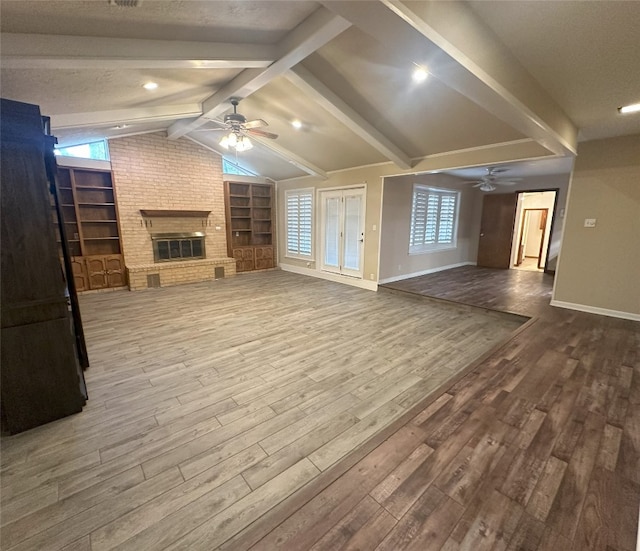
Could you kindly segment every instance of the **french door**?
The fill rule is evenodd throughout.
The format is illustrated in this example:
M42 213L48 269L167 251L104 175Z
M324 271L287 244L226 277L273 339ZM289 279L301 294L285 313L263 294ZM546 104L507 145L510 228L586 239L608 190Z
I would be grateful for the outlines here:
M325 271L359 278L363 278L364 235L365 223L365 187L339 190L325 191L320 193L321 201L321 269Z

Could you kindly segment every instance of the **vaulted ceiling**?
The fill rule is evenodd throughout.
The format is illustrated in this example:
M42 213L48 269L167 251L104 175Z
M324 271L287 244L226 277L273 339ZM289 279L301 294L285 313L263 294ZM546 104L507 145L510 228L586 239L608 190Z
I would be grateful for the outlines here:
M324 178L329 171L392 161L400 172L414 169L422 160L462 150L513 151L513 158L572 157L577 141L640 132L639 117L618 115L617 106L640 101L640 72L638 68L640 2L518 2L304 1L92 0L2 0L1 7L2 54L1 97L38 104L52 119L53 129L62 146L156 130L166 131L169 140L187 137L264 176L279 180L310 174ZM240 98L239 111L249 119L263 118L278 140L256 139L254 149L234 155L218 146L221 133L211 120L221 120L231 109L230 98ZM411 79L416 66L426 67L430 76L419 84ZM141 86L151 80L158 88L149 92ZM293 119L303 123L298 130L292 126Z

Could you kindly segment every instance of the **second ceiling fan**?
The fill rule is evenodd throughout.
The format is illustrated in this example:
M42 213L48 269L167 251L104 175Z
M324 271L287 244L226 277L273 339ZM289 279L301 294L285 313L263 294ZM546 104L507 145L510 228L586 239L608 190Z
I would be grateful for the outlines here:
M472 187L476 187L485 192L490 192L496 190L498 186L502 185L507 186L516 185L523 178L512 178L500 179L498 175L508 171L508 168L490 167L486 167L486 174L479 179L463 182L466 184L476 184Z

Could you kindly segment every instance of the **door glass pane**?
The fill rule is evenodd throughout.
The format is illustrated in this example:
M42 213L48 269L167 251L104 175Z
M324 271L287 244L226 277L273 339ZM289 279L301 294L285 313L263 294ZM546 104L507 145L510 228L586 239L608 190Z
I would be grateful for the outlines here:
M158 255L159 259L166 260L170 259L169 246L169 242L167 241L159 241L157 245L158 247Z
M169 242L170 250L170 254L171 258L180 258L180 241L178 240L172 240Z
M340 206L340 197L330 197L326 198L325 221L325 251L324 266L339 267L340 233L339 222L340 214L339 210Z
M360 269L360 249L362 244L359 239L362 239L361 230L361 196L345 196L345 228L344 251L344 268L359 271Z
M203 238L199 238L201 239L196 239L192 240L192 243L193 257L201 257L203 256L202 247L203 242Z
M188 258L192 257L191 248L191 241L189 240L182 240L181 243L181 257L184 258Z

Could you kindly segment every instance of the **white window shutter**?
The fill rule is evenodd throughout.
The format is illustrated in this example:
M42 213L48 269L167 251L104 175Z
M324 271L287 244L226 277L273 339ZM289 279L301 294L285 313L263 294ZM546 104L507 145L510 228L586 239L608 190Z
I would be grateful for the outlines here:
M448 190L431 188L415 185L413 195L409 242L411 252L424 252L455 246L455 242L457 218L457 207L459 192Z
M313 190L301 190L299 191L291 191L286 193L286 208L287 254L294 256L312 257L312 236Z

